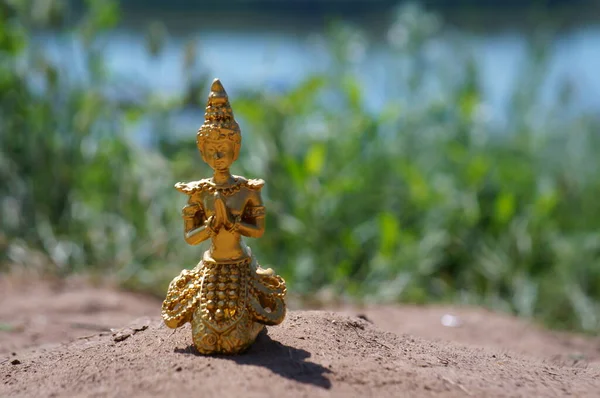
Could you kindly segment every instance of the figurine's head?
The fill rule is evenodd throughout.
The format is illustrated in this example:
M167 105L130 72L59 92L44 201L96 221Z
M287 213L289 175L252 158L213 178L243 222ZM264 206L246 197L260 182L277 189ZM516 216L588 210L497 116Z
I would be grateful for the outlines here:
M205 113L205 119L204 123L198 131L197 136L197 145L203 159L209 166L215 170L224 170L230 167L231 165L238 157L241 145L241 134L239 126L235 120L233 114L227 95L220 81L216 78L212 84Z

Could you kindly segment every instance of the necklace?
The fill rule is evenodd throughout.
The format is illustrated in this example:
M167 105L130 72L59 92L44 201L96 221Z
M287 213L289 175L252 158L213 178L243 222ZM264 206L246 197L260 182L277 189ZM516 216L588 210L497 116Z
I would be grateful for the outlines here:
M228 186L218 186L213 182L206 180L201 183L201 188L203 191L207 191L211 193L217 192L225 196L230 196L240 191L241 187L243 184L236 178L234 183Z

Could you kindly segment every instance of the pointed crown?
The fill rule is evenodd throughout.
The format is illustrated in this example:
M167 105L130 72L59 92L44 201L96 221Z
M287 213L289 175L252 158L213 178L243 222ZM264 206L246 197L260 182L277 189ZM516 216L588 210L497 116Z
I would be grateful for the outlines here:
M228 96L219 79L215 79L212 84L205 112L205 119L204 123L197 132L197 143L199 147L208 139L213 140L217 140L228 139L239 145L241 142L241 135L240 128L234 117L232 109L229 101Z

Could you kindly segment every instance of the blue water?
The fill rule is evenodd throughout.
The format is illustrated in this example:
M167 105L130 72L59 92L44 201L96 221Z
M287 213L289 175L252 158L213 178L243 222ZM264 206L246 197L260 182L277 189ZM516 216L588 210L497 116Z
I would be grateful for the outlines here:
M206 30L198 29L168 37L160 54L154 57L148 53L143 32L135 29L121 29L113 31L103 40L108 71L120 84L121 90L133 92L150 86L166 96L180 92L185 86L185 75L182 68L186 43L192 38L196 40L197 70L207 72L209 79L219 76L231 96L244 87L262 87L266 90L283 90L292 87L308 75L326 70L330 61L325 41L322 37L309 31L304 34L294 32L246 31L224 32L213 28ZM517 31L506 31L498 33L477 35L465 33L441 35L426 47L425 58L429 65L445 67L451 75L453 54L450 41L459 40L474 57L479 67L481 84L484 90L486 108L490 118L501 118L502 111L519 82L519 72L523 70L527 52L525 38ZM542 83L543 103L550 105L555 102L565 81L569 82L576 107L580 110L600 114L600 25L586 25L561 34L549 47L549 59ZM379 42L370 42L368 46L357 45L353 52L357 77L369 91L368 106L376 110L389 100L402 95L402 88L387 87L389 76L403 67L387 50L387 46ZM80 47L71 41L52 36L39 37L40 43L54 58L66 64L76 75L80 66ZM186 128L199 125L201 115L190 115L182 120ZM432 84L431 94L435 96L435 84Z

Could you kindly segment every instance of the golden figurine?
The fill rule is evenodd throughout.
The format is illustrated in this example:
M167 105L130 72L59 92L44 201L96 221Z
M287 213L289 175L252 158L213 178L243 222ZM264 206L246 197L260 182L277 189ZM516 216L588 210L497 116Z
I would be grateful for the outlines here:
M285 300L286 288L285 281L270 269L262 269L241 236L258 238L263 235L265 227L265 210L260 193L265 181L258 179L249 179L231 174L229 168L238 157L241 145L241 134L239 126L234 118L227 94L219 80L215 79L212 85L205 113L205 121L197 133L197 145L203 160L215 171L212 178L186 183L177 183L174 187L188 196L188 201L182 212L185 240L192 246L211 238L211 245L195 268L191 270L184 270L169 285L167 296L162 306L162 317L168 327L177 328L191 321L193 342L198 351L203 354L234 354L242 352L252 344L265 325L277 325L283 321L286 311Z

